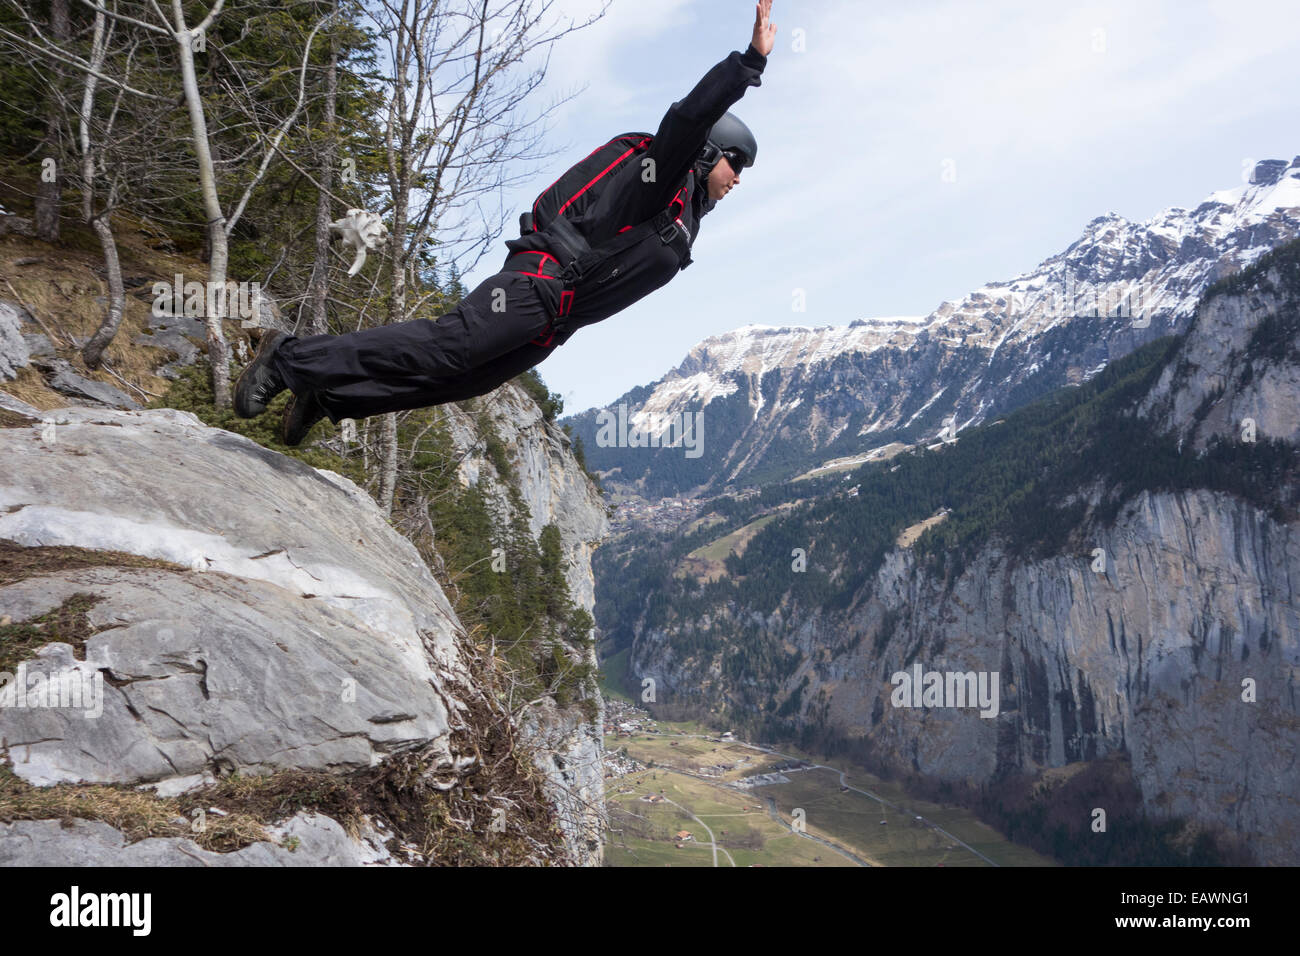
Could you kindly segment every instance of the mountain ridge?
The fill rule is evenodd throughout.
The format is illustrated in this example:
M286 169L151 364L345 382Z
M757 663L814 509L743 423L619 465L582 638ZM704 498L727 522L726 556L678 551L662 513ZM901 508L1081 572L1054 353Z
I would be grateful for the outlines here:
M1300 158L1258 162L1248 184L1214 192L1195 207L1172 206L1136 224L1112 212L1092 219L1066 249L1009 280L990 282L959 299L945 300L927 316L857 319L845 326L749 325L699 341L675 368L652 383L632 389L606 408L627 405L627 419L653 435L666 430L662 423L701 412L709 440L701 462L675 462L670 452L649 453L599 445L600 408L565 419L582 439L591 465L617 488L649 497L704 494L776 480L897 441L910 443L948 437L1060 385L1084 382L1108 362L1159 336L1186 329L1201 293L1215 281L1241 270L1281 243L1300 235Z
M814 746L843 747L888 773L911 774L993 804L1061 768L1108 764L1134 799L1131 814L1241 838L1259 863L1294 863L1300 852L1291 798L1300 769L1294 732L1300 721L1294 686L1300 630L1292 584L1300 564L1300 447L1294 412L1300 403L1300 243L1296 240L1208 289L1187 332L1153 341L1108 367L1084 388L1059 390L957 441L858 469L843 483L820 484L818 498L770 518L726 564L724 580L696 581L672 544L613 552L598 569L598 622L639 573L663 579L657 607L617 608L633 679L653 678L662 714L715 720ZM920 661L926 669L1002 674L1002 711L992 721L959 709L894 709L889 676ZM796 492L769 488L751 513L729 498L717 499L723 535ZM948 513L913 542L899 544L896 534L944 508ZM1061 831L1087 844L1086 807Z

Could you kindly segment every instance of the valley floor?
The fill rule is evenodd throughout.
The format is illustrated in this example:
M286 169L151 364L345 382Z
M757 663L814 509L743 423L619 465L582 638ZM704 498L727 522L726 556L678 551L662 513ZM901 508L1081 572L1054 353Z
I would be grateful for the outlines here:
M605 854L607 866L1052 866L1054 861L1007 840L966 810L911 798L898 786L859 770L828 766L810 755L780 752L761 745L723 738L693 724L658 722L637 732L607 735L604 746L625 773L606 779L610 827Z

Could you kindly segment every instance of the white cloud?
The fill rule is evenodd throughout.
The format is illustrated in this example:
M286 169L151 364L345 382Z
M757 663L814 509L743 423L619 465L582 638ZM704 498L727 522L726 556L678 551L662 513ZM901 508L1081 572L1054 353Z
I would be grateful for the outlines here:
M600 19L560 40L551 56L547 84L552 89L570 91L587 86L581 105L574 108L582 113L616 110L636 100L654 68L655 60L646 53L664 49L660 42L666 34L687 28L701 11L700 5L689 0L655 0L651 2L614 0ZM584 23L606 6L606 0L557 0L552 9L556 23L572 21L576 24Z

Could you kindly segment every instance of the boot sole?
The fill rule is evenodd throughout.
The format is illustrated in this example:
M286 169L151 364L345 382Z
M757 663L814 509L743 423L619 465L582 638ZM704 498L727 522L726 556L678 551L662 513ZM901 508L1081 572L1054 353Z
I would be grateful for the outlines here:
M265 366L280 341L288 337L286 333L268 330L262 337L252 359L242 372L236 382L234 392L234 410L240 418L253 418L265 412L267 406L253 402L248 394L252 387L251 376L255 369Z

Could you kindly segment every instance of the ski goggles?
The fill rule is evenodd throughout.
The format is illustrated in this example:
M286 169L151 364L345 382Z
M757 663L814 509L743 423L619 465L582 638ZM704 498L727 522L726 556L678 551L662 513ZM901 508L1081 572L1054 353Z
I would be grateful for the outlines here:
M744 154L736 150L724 150L721 155L726 158L734 173L739 175L745 167L747 163L747 159Z

